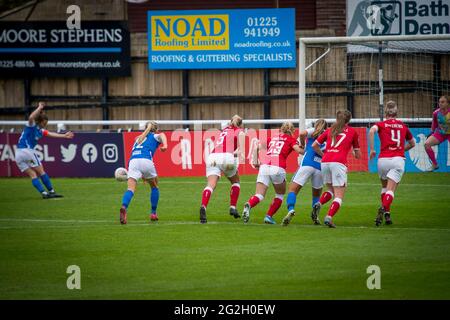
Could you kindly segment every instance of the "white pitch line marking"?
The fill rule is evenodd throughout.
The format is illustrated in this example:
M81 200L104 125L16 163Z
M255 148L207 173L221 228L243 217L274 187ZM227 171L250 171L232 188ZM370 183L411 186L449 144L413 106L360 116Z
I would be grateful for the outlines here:
M162 226L185 225L200 225L200 223L195 221L167 221L152 223L131 223L123 226L111 220L69 220L47 219L0 219L0 222L4 221L7 222L48 222L65 223L80 224L84 226L89 225L103 227L119 226L124 228L128 227L143 226ZM399 230L422 231L450 231L450 228L432 228L390 227L380 227L380 228L365 226L347 226L338 226L337 229L362 229L385 230ZM271 228L265 224L259 223L248 223L247 225L237 222L230 222L210 221L205 225L217 225L254 226L269 228ZM325 229L327 228L310 225L293 224L293 225L281 228L283 229L288 229L293 227L298 228L310 228ZM0 226L0 229L5 229L36 228L33 226L27 226L23 224L19 226ZM70 228L74 227L73 225L67 226L53 226L45 226L45 228L57 228L61 227ZM98 223L107 223L102 225Z

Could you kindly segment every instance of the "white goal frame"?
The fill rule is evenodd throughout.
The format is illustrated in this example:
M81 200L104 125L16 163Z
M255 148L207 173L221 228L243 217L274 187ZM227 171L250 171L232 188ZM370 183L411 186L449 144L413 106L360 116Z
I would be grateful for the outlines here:
M407 36L403 35L395 36L364 36L360 37L356 36L348 37L322 37L300 38L299 39L299 100L298 113L299 117L298 121L300 130L304 130L306 127L306 70L315 64L329 52L331 44L355 43L393 41L419 41L442 40L450 40L450 34L444 35L415 35ZM319 57L310 65L306 67L306 47L310 44L328 44L328 51L323 54ZM380 105L383 105L383 92L381 89L380 98ZM382 69L379 72L379 78L383 78Z

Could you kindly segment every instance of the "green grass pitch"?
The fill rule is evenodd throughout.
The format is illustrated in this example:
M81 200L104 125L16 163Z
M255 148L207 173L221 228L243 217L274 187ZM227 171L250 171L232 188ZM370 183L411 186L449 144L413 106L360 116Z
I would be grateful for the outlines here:
M205 183L205 178L160 178L159 223L149 222L149 186L141 183L129 209L128 225L120 226L118 211L126 184L109 179L52 179L57 191L65 195L63 199L41 200L28 179L0 179L0 299L310 299L450 299L450 201L448 197L450 173L406 174L396 194L392 209L393 226L374 227L374 221L379 201L380 186L376 174L350 173L349 187L341 209L335 218L336 229L312 225L310 218L311 189L309 184L300 192L297 204L297 215L289 227L279 225L286 211L285 202L275 217L278 225L264 225L263 218L273 195L272 189L264 201L252 210L250 222L247 226L228 215L229 182L222 179L212 197L208 210L208 224L200 226L198 215L201 193ZM68 265L78 265L81 269L81 290L67 290ZM370 264L381 267L381 290L369 290L366 285ZM254 191L255 176L242 177L239 211ZM328 205L321 210L321 219L328 209Z

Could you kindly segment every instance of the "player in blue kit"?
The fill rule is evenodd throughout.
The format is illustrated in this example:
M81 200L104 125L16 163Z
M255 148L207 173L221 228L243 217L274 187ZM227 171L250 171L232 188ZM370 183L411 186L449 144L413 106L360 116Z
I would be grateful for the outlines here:
M316 138L327 129L327 123L323 118L316 121L314 128L310 128L306 130L301 131L299 136L301 145L305 147L305 139L307 139L304 155L300 166L293 177L289 187L287 200L288 214L283 218L282 223L283 226L287 226L295 215L296 196L309 179L312 185L312 205L313 209L311 215L314 224L319 225L320 221L318 215L320 207L317 209L315 205L319 200L322 192L323 182L321 171L321 157L313 150L312 145ZM320 148L324 149L325 145L324 143Z
M147 125L146 129L142 134L137 137L133 146L128 168L128 187L122 198L122 205L120 209L120 224L127 224L127 209L135 192L138 180L142 178L144 181L149 183L151 187L150 201L151 205L151 212L150 217L151 221L157 221L158 217L156 212L159 199L159 192L157 174L155 166L153 161L153 157L158 147L161 145L160 150L163 152L167 150L167 139L164 133L156 133L158 129L156 122L150 121Z
M74 135L71 131L61 134L49 131L45 129L48 122L48 117L43 111L45 105L43 102L39 102L37 109L29 116L28 122L23 131L19 139L15 156L16 163L21 172L25 172L31 179L33 187L42 195L43 199L58 198L62 197L62 195L57 194L53 188L50 178L44 170L44 168L34 150L38 140L44 136L55 138L61 138L72 139ZM44 185L47 190L46 191L42 185L41 180Z

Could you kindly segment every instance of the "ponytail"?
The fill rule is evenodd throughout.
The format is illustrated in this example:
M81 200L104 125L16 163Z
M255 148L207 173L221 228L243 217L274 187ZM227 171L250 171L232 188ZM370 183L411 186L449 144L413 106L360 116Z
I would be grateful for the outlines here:
M242 125L242 120L243 120L240 116L236 114L237 115L235 115L231 118L230 125L234 126L235 127L241 127Z
M343 110L338 110L336 116L336 122L331 126L331 130L332 140L334 142L337 135L343 132L343 130L346 124L350 121L351 117L351 113L347 110L341 111Z
M322 119L318 119L320 120L317 120L314 126L314 133L313 131L312 136L315 140L321 133L323 133L327 127L328 124L327 124L326 120Z
M295 130L295 129L294 125L290 122L287 122L283 123L280 129L281 132L285 134L287 134L292 136L294 134Z
M144 132L136 138L136 142L139 144L141 144L145 139L150 132L156 132L158 129L157 123L154 121L149 121L146 128Z

